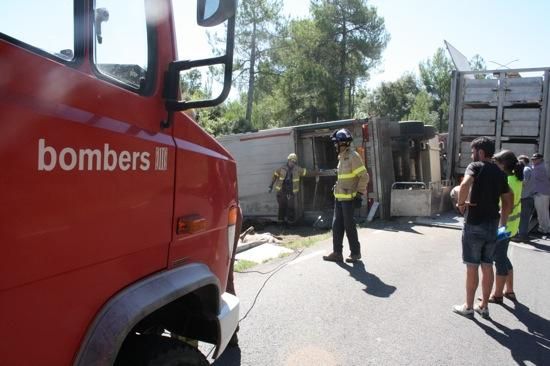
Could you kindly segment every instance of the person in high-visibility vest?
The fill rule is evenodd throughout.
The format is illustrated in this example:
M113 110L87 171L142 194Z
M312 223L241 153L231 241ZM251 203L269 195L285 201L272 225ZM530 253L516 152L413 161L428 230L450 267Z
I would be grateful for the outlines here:
M519 229L521 210L522 182L524 178L524 164L518 160L513 152L509 150L503 150L493 157L500 169L506 173L507 177L507 182L513 194L513 207L506 223L505 230L507 234L503 239L497 242L494 260L495 260L496 274L494 291L487 302L501 304L504 296L511 300L516 301L513 284L513 266L507 254L510 241L510 238L517 234Z
M338 153L337 182L334 187L334 194L335 200L332 229L333 233L333 252L327 256L323 256L323 260L334 262L343 262L343 238L345 233L349 243L351 254L345 261L352 263L361 260L361 252L356 225L353 215L355 206L361 206L362 196L366 190L369 179L368 173L361 157L358 153L350 148L353 137L347 129L341 129L334 132L330 137L333 142Z
M283 224L288 223L294 223L296 219L295 214L295 195L300 191L300 179L305 176L309 176L318 174L314 171L308 171L307 169L297 165L298 156L294 153L290 153L287 158L287 163L274 171L271 183L269 187L269 192L275 189L277 197L278 207L278 222Z

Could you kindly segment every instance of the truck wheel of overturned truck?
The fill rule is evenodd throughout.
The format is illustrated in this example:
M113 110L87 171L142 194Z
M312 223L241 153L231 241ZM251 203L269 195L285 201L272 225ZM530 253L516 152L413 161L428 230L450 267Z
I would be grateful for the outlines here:
M197 349L187 344L172 338L154 335L141 335L128 338L124 343L115 362L115 366L206 366L210 365L205 356Z
M415 137L419 138L424 136L424 123L421 121L402 121L398 123L401 137L413 138Z
M429 140L435 137L437 133L437 129L433 126L429 125L425 125L424 128L424 134L423 139Z

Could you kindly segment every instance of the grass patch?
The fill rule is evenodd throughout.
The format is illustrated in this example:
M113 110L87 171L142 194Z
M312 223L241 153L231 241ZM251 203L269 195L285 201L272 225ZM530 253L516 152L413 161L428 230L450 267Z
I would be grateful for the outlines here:
M282 243L281 245L285 247L293 250L305 248L309 247L315 244L320 241L324 240L330 237L332 233L328 232L326 233L320 234L307 237L296 240L286 243Z
M295 253L293 252L288 252L286 253L282 253L278 255L278 258L284 258L289 256Z
M252 261L244 260L237 260L234 265L234 272L241 272L245 271L250 268L255 266L257 263Z

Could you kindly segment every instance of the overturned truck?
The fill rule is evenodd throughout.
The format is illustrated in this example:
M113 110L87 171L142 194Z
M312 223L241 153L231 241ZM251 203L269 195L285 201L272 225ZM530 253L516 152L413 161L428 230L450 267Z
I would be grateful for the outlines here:
M434 128L417 121L393 122L382 119L351 119L271 129L254 132L222 136L217 139L237 160L239 195L244 217L276 219L277 213L277 205L275 193L270 193L268 188L274 170L285 164L288 153L295 152L298 156L298 164L308 169L319 170L319 176L302 178L300 191L296 198L296 216L311 222L322 216L330 215L334 202L332 188L336 180L337 154L330 139L331 133L336 129L347 128L354 137L352 146L362 157L370 176L367 195L361 208L356 210L356 215L364 219L375 215L382 218L389 218L393 211L399 214L391 204L392 192L398 189L394 184L396 180L401 181L419 180L425 182L431 198L435 185L439 190L440 174L439 145ZM410 199L399 206L407 210ZM414 194L421 194L421 190L415 190Z

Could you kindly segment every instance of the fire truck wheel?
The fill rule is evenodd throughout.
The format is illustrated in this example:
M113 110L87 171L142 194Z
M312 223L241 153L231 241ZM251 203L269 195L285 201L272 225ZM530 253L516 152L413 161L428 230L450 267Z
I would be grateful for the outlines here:
M153 335L142 335L132 337L126 340L115 363L115 366L124 366L128 365L137 366L206 366L210 365L205 356L197 349L187 344L172 338Z

